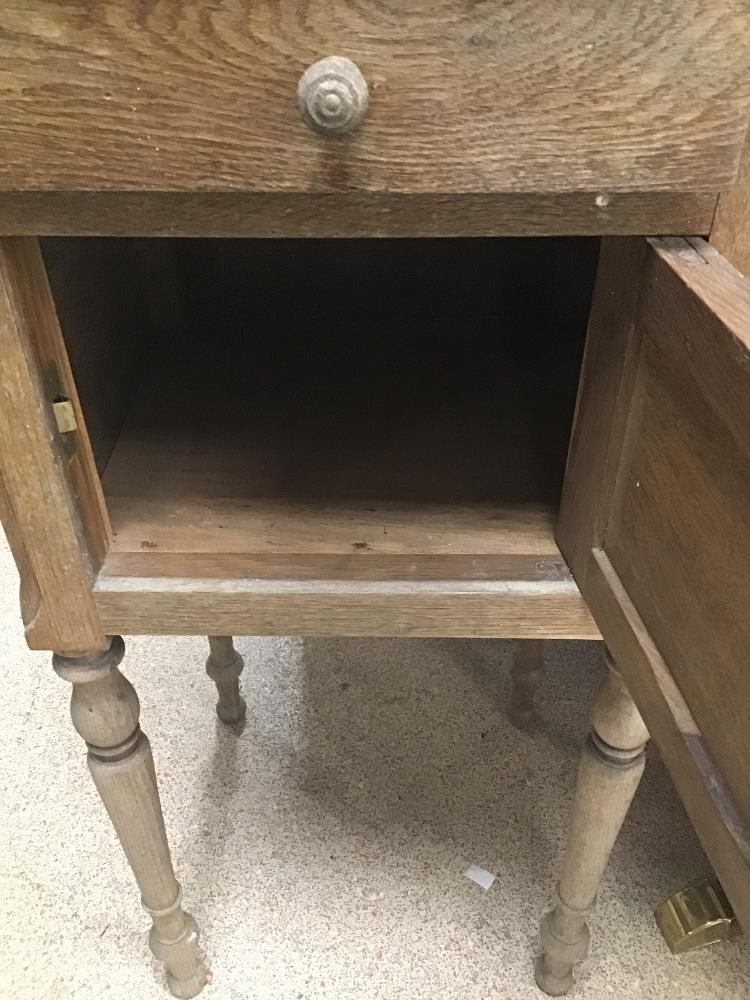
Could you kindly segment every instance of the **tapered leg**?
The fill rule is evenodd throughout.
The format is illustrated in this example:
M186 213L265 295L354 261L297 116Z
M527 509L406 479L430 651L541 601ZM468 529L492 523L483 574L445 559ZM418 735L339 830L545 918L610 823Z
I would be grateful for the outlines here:
M150 947L156 958L165 963L169 986L175 997L195 997L206 983L206 970L201 961L198 945L198 930L193 918L182 910L180 888L173 871L160 803L153 760L149 743L139 726L139 703L135 690L118 668L124 654L124 643L120 637L114 637L107 651L86 656L53 655L53 665L59 675L73 684L71 711L74 726L87 743L89 769L116 831L141 891L143 905L151 917Z
M511 722L519 728L529 730L536 728L539 720L536 704L536 696L544 674L543 645L542 640L528 639L518 641L515 648L511 668L512 690L508 715Z
M231 636L208 636L210 653L206 663L206 670L210 678L215 682L218 693L216 708L217 715L222 722L230 724L239 722L245 717L246 705L240 693L239 678L244 666L243 658L234 648Z
M573 986L573 967L587 955L589 943L588 914L593 910L597 891L611 851L643 772L645 759L644 750L649 734L633 701L607 653L608 677L592 709L592 729L581 760L571 828L555 908L543 918L541 929L542 953L535 966L536 980L541 989L553 996L563 995Z

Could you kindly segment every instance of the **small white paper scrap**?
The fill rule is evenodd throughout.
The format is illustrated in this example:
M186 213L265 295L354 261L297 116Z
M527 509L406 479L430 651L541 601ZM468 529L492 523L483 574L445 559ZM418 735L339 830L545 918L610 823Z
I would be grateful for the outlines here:
M470 865L464 875L474 882L486 891L490 889L496 878L495 875L476 865Z

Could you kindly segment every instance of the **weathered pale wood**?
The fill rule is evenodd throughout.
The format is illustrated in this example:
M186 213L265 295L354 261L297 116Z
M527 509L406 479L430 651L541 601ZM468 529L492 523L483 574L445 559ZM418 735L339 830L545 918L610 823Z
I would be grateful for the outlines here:
M543 652L543 642L539 640L524 640L517 643L513 656L511 667L512 690L508 714L511 722L519 728L531 731L537 727L539 719L536 703L536 696L544 675L545 668Z
M710 229L717 197L710 193L640 192L613 194L603 199L597 191L567 194L493 194L407 195L378 192L325 194L221 192L14 192L0 192L0 234L107 236L338 237L423 237L690 234L707 233Z
M150 577L236 580L240 579L277 580L445 581L508 580L536 583L565 582L571 579L570 573L552 538L552 511L546 526L541 520L537 528L525 529L522 511L508 518L507 552L499 544L497 552L434 552L441 547L441 539L414 531L403 552L377 553L342 544L341 551L322 552L310 536L305 547L308 551L288 552L270 550L264 553L244 552L179 551L173 552L146 549L109 553L100 577ZM439 524L449 535L453 530L453 522L446 516ZM414 507L411 512L414 525L419 525L420 507ZM524 540L529 544L525 551L511 551L517 545L523 550ZM244 547L238 537L238 549L247 548L249 540L246 536Z
M645 761L644 749L649 735L637 709L614 665L608 659L608 677L592 708L592 730L581 760L573 814L555 907L543 920L541 930L543 952L535 966L536 983L549 995L561 996L573 987L573 967L587 955L589 944L587 917L594 908L597 892L611 852L643 772Z
M211 469L206 469L202 492L188 487L184 468L176 484L186 487L179 494L171 485L158 492L159 483L132 478L131 491L149 490L151 496L123 495L125 466L118 469L118 486L111 477L105 478L115 533L110 560L127 554L131 562L137 554L140 565L160 568L168 554L201 553L213 557L214 575L218 575L225 555L305 557L317 554L356 556L363 567L369 559L411 555L537 556L560 566L558 551L552 536L555 508L542 504L485 503L468 501L439 504L369 500L310 502L243 496L242 491L222 497L215 496ZM244 470L251 488L253 465Z
M716 190L732 181L747 122L749 41L746 0L641 0L628 2L524 0L510 4L467 4L454 0L399 5L398 16L385 0L363 4L326 0L216 1L208 13L202 0L144 6L139 0L102 0L94 7L84 0L5 0L0 15L3 127L0 185L3 189L215 190L527 191ZM302 123L296 105L296 83L303 69L329 52L344 55L360 65L372 92L364 126L333 149Z
M715 216L710 231L710 243L744 275L750 278L750 135L742 156L739 174L734 184L719 196Z
M334 580L244 580L110 577L100 574L93 594L104 625L109 629L117 622L125 634L212 634L394 636L446 636L534 638L599 638L599 633L573 580L543 581L489 580L417 582L409 579L381 581Z
M11 518L10 533L16 554L26 553L19 561L19 569L32 569L35 582L23 585L27 593L38 591L39 601L24 602L26 635L32 648L95 650L106 645L90 589L103 553L109 528L100 488L62 341L36 240L8 238L0 241L0 464ZM53 420L52 403L56 392L62 392L72 400L79 428L70 446L63 443Z
M673 676L603 550L597 548L590 556L591 565L588 574L587 599L603 630L624 678L635 699L714 869L719 877L740 922L745 929L750 928L750 822L740 814L724 777L712 757L706 741Z
M584 587L590 549L601 542L607 520L617 472L621 443L628 416L628 408L640 342L640 332L636 323L636 313L642 286L642 272L647 243L642 239L612 239L602 241L589 323L556 533L561 550L580 586Z
M246 715L246 704L240 693L239 678L244 666L243 658L234 648L231 636L208 636L210 653L206 663L206 671L217 687L218 697L216 712L219 719L223 722L230 724L239 723Z
M122 845L141 892L143 905L152 918L150 945L155 956L166 965L168 981L172 993L178 997L195 997L206 983L206 970L200 959L197 927L193 918L181 909L181 889L174 875L159 798L154 765L149 742L139 727L139 704L135 689L117 669L125 651L121 637L114 637L108 649L94 655L78 657L55 655L53 661L56 673L73 684L71 711L74 726L87 744L89 769Z

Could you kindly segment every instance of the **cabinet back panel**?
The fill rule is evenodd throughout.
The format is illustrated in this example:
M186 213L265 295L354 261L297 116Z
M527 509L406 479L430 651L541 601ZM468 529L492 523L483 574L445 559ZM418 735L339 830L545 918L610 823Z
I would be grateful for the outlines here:
M130 475L142 464L144 477L169 481L171 490L188 489L198 441L219 440L210 494L225 495L221 469L231 464L252 495L363 496L438 502L460 497L557 504L562 476L598 243L592 239L374 240L138 240L53 238L45 241L45 257L70 358L101 471L105 467L129 411ZM157 468L132 440L154 432L165 446ZM266 457L262 467L251 465L258 448ZM194 471L199 478L207 471L203 460ZM248 481L244 462L254 468Z

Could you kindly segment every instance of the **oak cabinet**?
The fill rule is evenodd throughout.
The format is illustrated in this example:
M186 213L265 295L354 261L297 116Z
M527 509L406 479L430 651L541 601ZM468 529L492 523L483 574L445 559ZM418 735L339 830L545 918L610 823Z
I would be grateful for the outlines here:
M73 685L72 720L87 744L89 765L153 919L151 943L176 996L195 996L206 982L196 932L172 870L148 741L139 728L137 695L119 670L127 634L205 634L221 720L235 723L244 712L234 634L510 636L520 640L513 705L518 720L531 713L541 639L604 638L611 671L593 710L557 905L544 921L536 981L553 996L570 989L572 968L588 949L587 916L653 737L742 925L750 925L750 674L750 278L748 156L738 173L749 98L747 5L737 0L618 4L411 4L237 3L49 3L6 3L0 15L4 141L0 161L0 512L21 577L21 611L29 645L54 652L55 670ZM298 98L296 85L307 67L328 55L346 56L362 72L307 76Z

